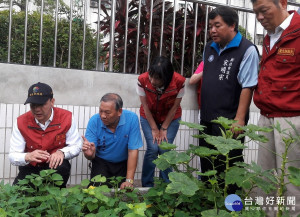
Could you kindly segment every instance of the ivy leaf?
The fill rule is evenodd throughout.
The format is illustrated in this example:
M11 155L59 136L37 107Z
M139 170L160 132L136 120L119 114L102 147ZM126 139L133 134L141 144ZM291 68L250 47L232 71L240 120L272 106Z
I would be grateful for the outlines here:
M170 174L169 172L169 178L171 182L167 185L166 190L167 193L173 194L181 192L183 194L187 196L193 196L198 189L199 191L199 189L196 183L193 181L186 175L182 173L175 172L171 172Z
M162 142L159 146L161 149L166 150L176 149L177 146L176 145L165 142Z
M223 155L225 155L229 153L229 151L236 149L243 149L247 147L243 145L240 140L233 139L229 138L225 138L220 136L213 136L205 139L206 142L216 147L219 152Z
M292 166L290 166L289 165L288 170L290 174L288 177L289 181L296 186L300 186L300 169Z
M187 122L181 121L178 122L181 124L187 126L190 128L200 130L198 131L203 131L205 127L205 126L199 124Z
M221 210L214 209L210 210L206 210L202 212L201 213L202 216L207 217L217 217L215 216L222 217L231 217L232 215L226 211L225 210Z

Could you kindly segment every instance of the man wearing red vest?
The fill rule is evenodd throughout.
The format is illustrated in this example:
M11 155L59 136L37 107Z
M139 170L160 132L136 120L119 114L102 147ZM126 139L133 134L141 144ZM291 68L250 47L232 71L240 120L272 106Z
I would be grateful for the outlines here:
M10 142L10 149L9 158L12 164L19 167L19 173L13 183L16 184L21 180L33 173L38 175L41 170L50 169L56 169L58 174L62 175L64 182L61 187L65 187L70 175L71 164L67 161L77 156L81 150L82 142L75 123L72 117L72 113L66 110L54 107L55 100L53 96L52 88L46 84L40 82L31 86L28 91L28 98L24 104L30 103L30 111L18 117L13 127L12 136Z
M295 137L300 130L300 15L295 11L287 11L287 0L251 0L256 18L262 25L267 32L267 34L264 39L257 86L254 93L254 102L260 110L260 117L258 123L259 126L267 127L280 124L281 129L285 129L284 134L280 134L277 130L264 134L268 139L268 143L260 143L258 154L258 163L264 170L275 169L277 174L281 174L282 159L281 157L285 151L285 145L283 137L289 138L289 136ZM286 190L284 199L294 198L295 204L294 208L290 210L290 216L300 216L300 187L287 182L286 180ZM299 158L300 154L300 142L296 140L288 149L286 169L291 166L299 168L300 164ZM268 216L274 215L277 210L273 207L267 208ZM288 122L292 123L296 130L292 129Z

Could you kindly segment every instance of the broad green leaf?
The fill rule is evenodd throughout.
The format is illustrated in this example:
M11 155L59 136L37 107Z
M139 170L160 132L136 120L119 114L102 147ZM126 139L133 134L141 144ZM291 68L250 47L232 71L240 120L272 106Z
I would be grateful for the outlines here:
M221 153L216 150L207 148L207 147L200 146L196 148L193 152L194 153L198 156L203 157L207 157L213 155L218 155Z
M0 216L2 217L6 217L7 215L5 211L5 209L4 211L1 207L0 210Z
M60 186L65 182L62 181L55 181L55 183L54 181L55 185Z
M209 137L205 139L206 142L216 147L219 152L223 155L227 155L229 152L230 151L236 149L243 149L247 147L243 145L240 140L233 139L227 138L227 139L223 137L219 136L215 136L213 137Z
M18 183L20 185L24 185L29 183L29 180L27 179L22 179L24 180L19 180Z
M127 204L127 208L128 207L132 210L135 215L140 216L145 216L145 212L147 208L146 205L146 203L138 203L134 204ZM126 214L125 216L127 216Z
M289 181L296 186L300 186L300 169L292 166L289 166L288 168L288 172L291 174L288 176Z
M51 176L52 180L57 181L62 181L63 179L61 175L57 173L53 173L55 174L51 174L53 175Z
M171 165L163 158L160 157L162 156L157 156L159 157L152 162L158 167L156 168L158 168L163 171L170 167Z
M89 210L91 212L98 208L98 204L97 203L89 202L88 204L87 202L87 207Z
M218 173L217 172L216 170L211 170L209 171L208 171L204 173L200 172L195 172L199 175L204 176L212 176Z
M258 177L254 177L252 178L256 185L264 191L264 192L269 193L277 189L277 187L268 181L262 178Z
M89 185L90 184L90 180L89 179L85 179L83 180L82 180L80 185L83 187L85 187Z
M231 214L226 211L222 210L213 209L211 210L206 210L202 212L201 213L202 216L205 217L231 217Z
M107 193L111 191L110 187L109 189L107 185L102 185L98 187L95 189L95 192L103 192Z
M235 167L231 167L225 176L225 182L227 185L232 184L236 184L240 187L242 187L246 189L250 189L252 186L252 184L250 180L250 177L254 175L250 174L247 169L234 166Z
M40 176L42 177L46 177L48 174L47 170L43 170L41 171L40 172Z
M165 142L162 142L159 146L161 149L166 150L176 149L177 146L176 145Z
M167 185L166 192L172 194L181 192L183 194L187 196L193 196L198 189L199 189L196 183L186 175L182 173L175 172L171 172L170 174L169 172L169 178L171 182Z
M42 178L40 177L36 177L36 178L32 180L32 183L36 186L40 186L42 183Z
M106 177L99 175L96 176L91 179L92 182L100 182L102 183L106 182Z
M179 121L180 124L188 126L189 128L196 129L200 131L203 131L205 127L205 126L199 124L187 122L181 121Z
M250 138L252 140L264 143L268 142L267 136L266 138L264 135L256 133L256 132L245 131L245 132L241 134L236 138L238 139L242 138L246 136Z
M170 163L171 164L175 164L188 163L190 160L190 155L189 157L186 153L182 152L170 151L168 152L166 152L162 155L159 157L166 159L166 161Z
M50 169L46 170L44 170L40 171L40 175L41 177L45 177L52 174L56 172L56 170ZM33 173L32 175L34 175Z
M88 213L90 214L85 215L85 217L96 217L97 215L92 213Z
M272 128L268 127L261 127L253 124L249 124L247 125L242 127L243 130L245 131L260 132L272 132L273 130Z
M193 216L189 215L190 214L180 210L176 210L174 216L175 217L191 217Z
M98 191L95 191L95 197L101 201L105 202L106 204L109 200L109 197L108 197L104 195Z
M212 120L211 122L219 124L226 130L231 128L232 124L238 122L235 120L231 120L227 118L223 117L218 117L217 120Z

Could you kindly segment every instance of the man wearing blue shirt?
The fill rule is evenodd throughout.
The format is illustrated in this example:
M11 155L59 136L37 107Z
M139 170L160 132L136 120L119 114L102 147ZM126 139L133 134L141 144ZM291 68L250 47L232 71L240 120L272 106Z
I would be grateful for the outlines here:
M123 103L121 98L118 94L108 93L103 96L100 102L99 114L95 114L89 121L84 139L84 143L82 149L84 154L87 159L92 161L91 178L99 174L108 178L115 176L127 177L121 184L120 187L122 189L126 187L132 187L138 158L138 149L143 146L140 130L138 118L136 114L130 111L124 110L122 109Z
M221 116L238 121L236 125L243 126L247 124L249 117L249 107L252 99L253 89L257 84L258 68L259 59L257 49L252 43L242 36L238 30L238 16L235 10L228 7L221 6L216 8L210 12L208 16L209 22L209 30L212 41L207 44L205 48L203 58L204 64L202 85L201 94L201 125L206 126L204 133L215 136L221 136L220 125L210 122ZM234 162L243 161L242 150L239 150L234 150L229 153L230 158L235 158L229 162L232 167ZM211 159L201 158L201 168L203 172L213 169ZM225 170L225 165L222 157L218 157L214 162L219 174ZM203 146L214 149L214 146L207 144L204 140L200 140L200 146ZM227 193L234 193L237 187L231 186ZM202 177L202 180L206 181L206 177ZM236 137L240 132L235 132ZM220 184L224 181L220 179Z

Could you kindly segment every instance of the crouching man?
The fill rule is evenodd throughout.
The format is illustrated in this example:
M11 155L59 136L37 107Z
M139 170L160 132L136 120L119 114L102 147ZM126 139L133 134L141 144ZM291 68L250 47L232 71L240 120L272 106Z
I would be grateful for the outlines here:
M56 169L58 174L62 176L64 181L61 187L65 187L70 175L71 166L69 160L75 157L80 153L82 145L82 141L79 134L71 112L63 109L54 107L55 100L53 97L53 92L51 87L44 83L39 82L31 86L28 91L28 97L25 104L30 103L30 110L17 118L17 120L14 124L10 144L10 149L9 158L11 163L16 166L19 166L19 172L13 183L14 185L31 173L38 174L41 170L50 169Z
M136 114L130 111L122 109L123 103L121 98L118 94L108 93L101 98L100 103L99 114L96 114L90 119L87 127L82 150L86 158L92 162L91 173L91 178L97 175L101 175L107 178L120 176L125 177L119 187L122 189L126 187L133 187L134 176L138 159L138 149L143 146L140 130L138 118Z

